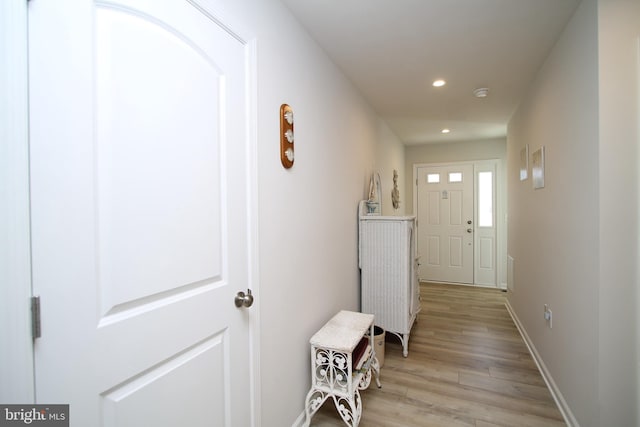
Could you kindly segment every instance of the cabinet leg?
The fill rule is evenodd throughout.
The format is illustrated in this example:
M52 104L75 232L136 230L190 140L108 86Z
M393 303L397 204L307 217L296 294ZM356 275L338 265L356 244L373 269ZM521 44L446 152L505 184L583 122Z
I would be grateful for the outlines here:
M403 349L403 357L408 357L408 348L409 338L409 334L403 334L401 338Z
M398 332L388 331L386 332L391 333L392 333L400 339L403 350L403 355L405 358L408 357L409 333L403 334Z

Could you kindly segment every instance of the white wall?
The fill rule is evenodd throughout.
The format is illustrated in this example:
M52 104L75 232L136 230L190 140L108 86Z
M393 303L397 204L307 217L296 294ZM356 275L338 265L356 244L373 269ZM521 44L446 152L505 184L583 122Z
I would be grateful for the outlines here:
M411 192L406 190L412 187L405 187L405 177L412 174L411 168L406 169L405 162L405 147L385 123L381 121L378 127L379 138L376 147L376 151L375 170L380 174L382 191L382 215L405 215L407 203L411 197ZM393 189L393 171L396 170L398 174L397 186L400 193L400 203L398 209L393 209L391 193Z
M403 170L403 146L326 55L277 0L238 0L224 4L225 12L234 17L257 38L258 127L259 235L259 286L256 300L260 311L260 339L261 426L290 426L303 411L305 397L310 385L309 338L340 309L359 310L359 270L357 266L357 203L367 195L370 174L376 169L386 178L395 169ZM279 108L284 102L294 109L296 152L295 165L287 171L281 165L279 155ZM384 179L383 192L392 191ZM390 205L390 195L383 206Z
M598 169L597 45L596 8L593 0L582 3L540 72L529 94L509 123L508 130L508 252L514 259L514 291L508 294L510 303L523 325L580 425L589 426L597 419L598 317ZM545 189L533 190L531 179L519 182L520 149L529 144L530 154L545 145ZM553 312L553 329L549 329L543 317L543 304L549 304Z
M508 126L508 253L514 257L514 290L508 294L509 302L542 360L570 417L582 426L618 425L633 426L637 424L637 384L636 273L634 265L637 255L637 120L637 59L629 59L629 28L640 16L632 2L583 0ZM531 180L519 181L520 150L527 143L531 153L545 145L545 189L533 190ZM620 15L628 14L627 39L606 34L621 25ZM549 328L543 317L543 306L546 302L553 310L553 329ZM611 85L620 85L631 101L623 101L618 93L614 94ZM626 50L622 54L613 45L624 39ZM615 17L605 17L601 9L610 6ZM631 71L619 72L627 66Z
M598 425L640 425L638 385L639 362L638 355L639 334L638 317L638 203L639 199L638 166L640 85L640 2L636 0L598 0L599 108L599 156L600 266L599 313L599 364L598 368L600 416Z

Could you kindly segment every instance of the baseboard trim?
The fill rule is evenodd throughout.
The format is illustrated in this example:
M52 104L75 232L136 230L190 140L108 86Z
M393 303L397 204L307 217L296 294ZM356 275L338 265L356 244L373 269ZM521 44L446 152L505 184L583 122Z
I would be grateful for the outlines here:
M508 300L505 304L506 308L520 333L546 384L564 419L569 427L579 427L579 423L573 414L552 377L544 362L517 316L515 313Z

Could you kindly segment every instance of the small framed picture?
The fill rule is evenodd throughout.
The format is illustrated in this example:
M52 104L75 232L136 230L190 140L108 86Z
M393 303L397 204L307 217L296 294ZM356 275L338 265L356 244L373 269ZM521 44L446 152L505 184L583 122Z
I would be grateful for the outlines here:
M545 184L545 147L543 146L535 151L532 156L532 174L533 188L536 189L544 188Z
M520 152L520 181L524 181L528 179L528 171L529 147L527 143L524 148L522 148Z

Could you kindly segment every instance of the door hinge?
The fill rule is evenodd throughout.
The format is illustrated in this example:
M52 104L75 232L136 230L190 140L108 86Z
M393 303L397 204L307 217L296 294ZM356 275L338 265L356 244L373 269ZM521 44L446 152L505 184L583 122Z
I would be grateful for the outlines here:
M41 337L41 326L40 303L40 296L32 296L31 299L32 328L32 336L34 340Z

